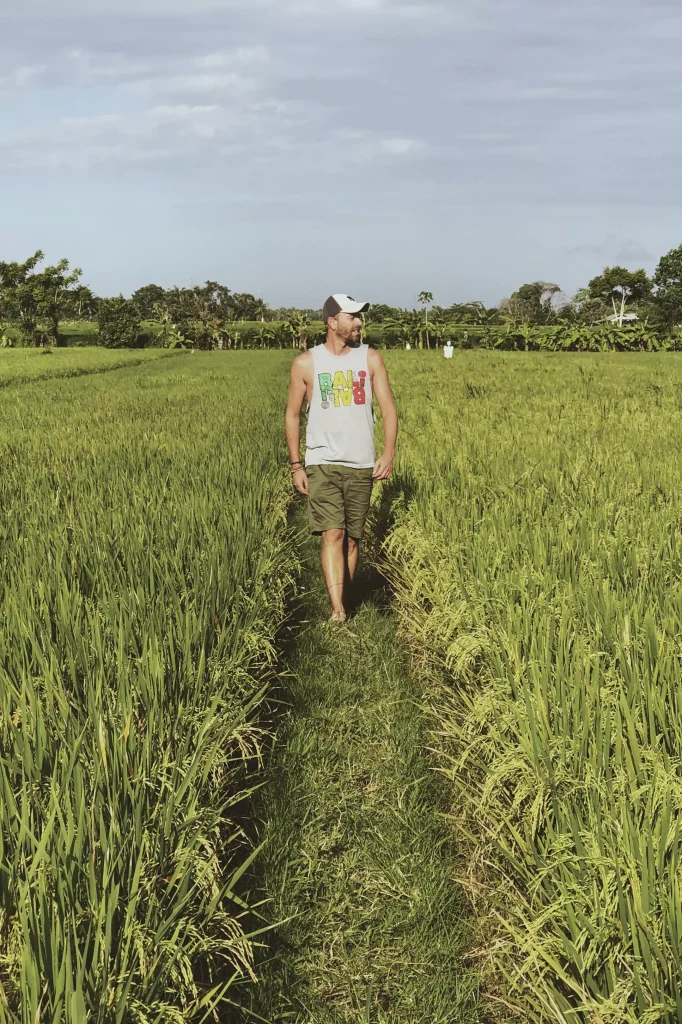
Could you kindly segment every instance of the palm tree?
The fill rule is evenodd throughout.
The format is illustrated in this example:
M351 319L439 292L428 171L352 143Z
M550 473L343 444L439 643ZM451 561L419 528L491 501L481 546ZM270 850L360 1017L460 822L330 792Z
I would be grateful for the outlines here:
M423 291L419 293L418 300L423 307L424 311L425 325L425 332L427 344L427 347L430 348L428 325L428 305L433 303L433 294L429 291Z
M269 308L267 304L260 296L253 304L252 311L255 318L261 320L261 322L265 322L265 317Z
M436 347L440 349L440 345L444 338L447 324L443 311L439 308L433 310L430 323L431 330L433 331L436 341Z
M259 329L258 336L261 348L270 348L273 342L277 341L277 332L273 326L264 326Z
M401 336L405 343L412 345L421 343L422 330L421 323L418 311L401 310L394 316L386 318L384 322L385 326L393 330Z
M308 346L310 322L310 318L307 314L297 310L293 310L289 314L285 322L285 329L292 341L292 347L297 347L303 351L307 350Z

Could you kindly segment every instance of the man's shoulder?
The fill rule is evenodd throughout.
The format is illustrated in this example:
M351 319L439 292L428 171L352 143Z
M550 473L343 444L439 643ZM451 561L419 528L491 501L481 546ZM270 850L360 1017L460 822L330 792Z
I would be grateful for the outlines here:
M300 374L304 375L312 370L314 361L313 359L312 350L309 350L300 354L293 360L292 367L292 373Z

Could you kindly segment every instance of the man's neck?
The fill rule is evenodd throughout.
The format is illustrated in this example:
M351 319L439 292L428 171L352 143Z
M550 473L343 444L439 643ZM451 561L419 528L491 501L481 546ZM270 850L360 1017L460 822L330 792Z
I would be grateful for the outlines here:
M340 338L335 334L330 332L325 343L325 347L336 356L344 356L350 351L359 347L359 344L350 344L346 339Z

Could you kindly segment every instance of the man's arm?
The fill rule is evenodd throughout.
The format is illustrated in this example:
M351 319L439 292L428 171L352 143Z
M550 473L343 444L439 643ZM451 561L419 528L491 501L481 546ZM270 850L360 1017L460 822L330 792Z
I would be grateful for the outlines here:
M307 392L307 371L311 358L309 354L305 353L295 359L292 365L287 405L285 415L285 431L290 463L296 463L300 458L300 414ZM308 481L304 466L292 465L292 474L294 486L301 494L308 495Z
M398 421L397 410L390 386L385 365L379 352L371 348L368 353L368 365L370 372L373 392L376 396L381 411L384 434L384 449L382 454L375 464L373 476L374 480L386 480L391 478L398 430Z

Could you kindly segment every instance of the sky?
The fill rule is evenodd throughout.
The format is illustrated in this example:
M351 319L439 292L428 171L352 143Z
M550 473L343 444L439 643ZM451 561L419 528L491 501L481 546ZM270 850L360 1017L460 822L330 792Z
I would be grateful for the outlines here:
M52 263L65 255L98 294L129 294L144 283L191 286L210 279L260 296L272 305L319 307L329 293L344 292L369 301L412 307L421 290L430 290L439 305L478 299L494 305L526 281L552 281L570 295L609 263L652 271L661 255L682 243L680 168L682 161L682 10L678 0L420 0L116 0L25 0L0 13L0 260L22 260L40 247Z

